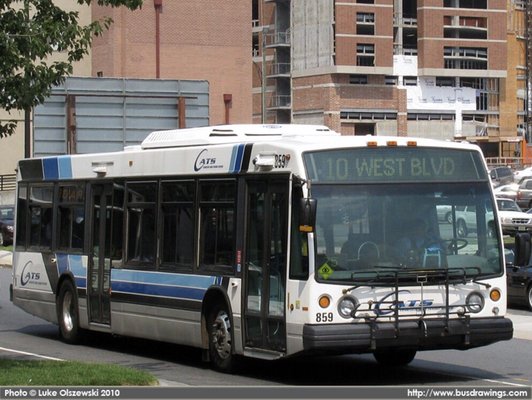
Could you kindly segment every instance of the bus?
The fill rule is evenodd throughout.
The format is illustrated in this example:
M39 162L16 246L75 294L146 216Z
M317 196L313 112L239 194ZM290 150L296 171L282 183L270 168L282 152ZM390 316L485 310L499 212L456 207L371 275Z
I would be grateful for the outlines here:
M152 132L140 145L109 153L59 156L20 160L17 175L16 234L13 262L12 301L23 310L58 325L61 339L74 344L89 330L198 347L216 369L230 372L241 355L270 360L302 354L342 354L371 353L383 365L407 365L419 351L441 349L469 349L512 338L513 324L506 316L506 288L503 239L486 164L479 148L471 144L405 137L343 136L323 126L295 125L230 125ZM467 207L476 223L470 226L466 238L461 233L457 215Z

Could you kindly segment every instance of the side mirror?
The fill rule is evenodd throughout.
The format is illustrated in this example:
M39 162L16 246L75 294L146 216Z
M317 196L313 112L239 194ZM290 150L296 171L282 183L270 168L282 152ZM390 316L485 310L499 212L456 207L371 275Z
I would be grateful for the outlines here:
M317 200L313 198L302 198L300 202L299 228L299 232L313 232L315 228L316 216Z
M529 233L517 233L515 237L515 251L514 266L525 266L529 264L531 253L531 238Z

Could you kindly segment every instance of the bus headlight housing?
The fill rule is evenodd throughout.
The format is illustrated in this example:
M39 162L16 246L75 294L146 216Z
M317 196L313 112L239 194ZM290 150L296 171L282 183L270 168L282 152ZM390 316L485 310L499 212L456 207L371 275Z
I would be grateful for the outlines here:
M358 300L354 297L350 296L344 296L339 300L338 305L338 311L341 317L348 319L354 318L354 314L358 308L360 304Z
M467 296L466 301L466 305L470 313L479 313L483 308L485 303L484 298L479 292L472 292Z

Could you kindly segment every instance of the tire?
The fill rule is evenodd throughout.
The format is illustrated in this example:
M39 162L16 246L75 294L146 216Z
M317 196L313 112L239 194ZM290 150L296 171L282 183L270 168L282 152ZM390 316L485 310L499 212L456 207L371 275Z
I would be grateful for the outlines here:
M373 354L378 363L384 366L389 367L397 367L404 366L410 363L415 357L416 353L416 349L382 349L384 350L377 351Z
M527 289L526 296L526 303L528 308L532 311L532 284L530 284Z
M231 317L226 305L217 305L209 312L207 322L208 326L209 342L209 350L210 360L214 368L222 372L230 373L234 371L236 364L234 352L234 345L232 323Z
M0 246L4 246L4 239L3 234L4 233L0 232Z
M458 220L457 223L457 233L458 237L467 237L468 233L467 225L466 224L464 220Z
M450 224L452 223L452 214L453 213L449 212L445 215L445 221Z
M82 334L81 330L79 327L79 313L77 293L76 292L74 286L70 280L65 280L60 288L57 303L57 313L58 317L59 333L63 341L70 344L76 344L80 342Z

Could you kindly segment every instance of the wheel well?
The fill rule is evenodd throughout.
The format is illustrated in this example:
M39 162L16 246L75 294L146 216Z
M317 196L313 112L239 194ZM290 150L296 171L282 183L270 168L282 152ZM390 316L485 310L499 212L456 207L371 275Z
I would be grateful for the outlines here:
M62 286L64 282L68 280L73 285L75 289L77 289L73 278L71 275L67 274L64 274L60 276L58 282L56 286L55 295L57 301L61 287Z
M233 326L231 306L226 294L218 287L214 287L209 289L203 299L202 305L201 316L201 325L202 349L208 350L209 346L208 335L207 323L207 319L208 313L212 310L214 306L222 304L226 306L230 316L231 320L231 325Z

